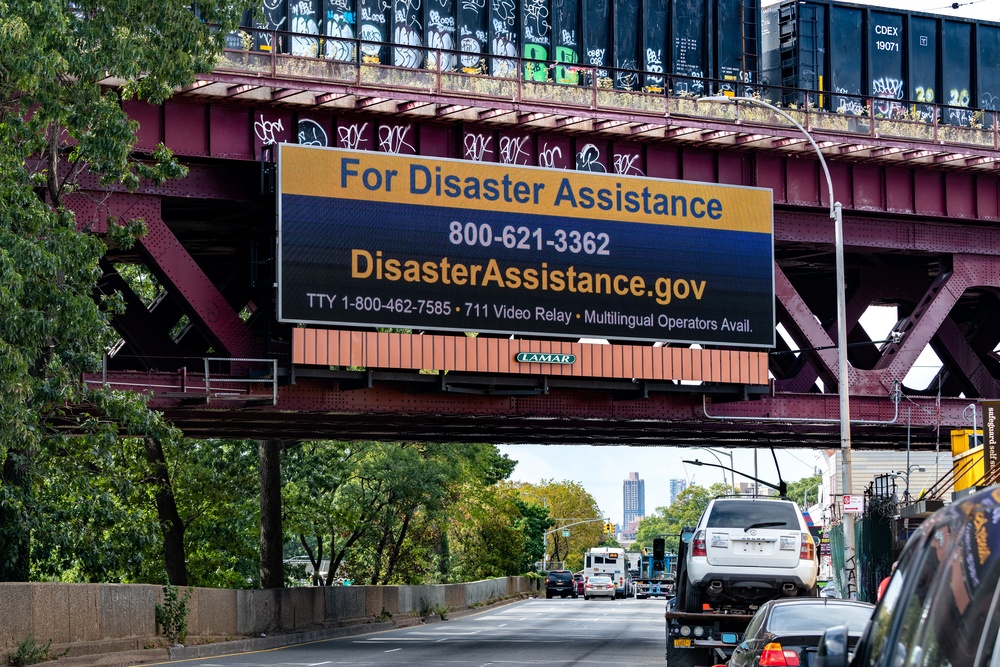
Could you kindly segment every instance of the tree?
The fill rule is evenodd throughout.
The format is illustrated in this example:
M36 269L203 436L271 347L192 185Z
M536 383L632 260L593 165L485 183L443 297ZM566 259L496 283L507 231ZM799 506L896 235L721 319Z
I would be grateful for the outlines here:
M681 527L697 525L698 520L712 498L725 494L727 487L721 483L717 483L708 488L697 485L691 485L678 495L676 501L669 506L659 508L640 522L637 532L636 541L632 549L645 548L651 551L653 540L658 537L664 537L667 551L677 552Z
M120 102L140 98L157 104L171 95L173 87L191 82L197 72L211 71L226 31L236 27L244 6L232 0L213 0L202 6L201 21L182 0L151 3L132 0L110 3L100 0L0 0L0 255L0 441L0 580L27 580L30 575L31 533L45 534L46 513L38 507L40 458L65 456L55 426L83 433L100 431L94 416L108 417L113 404L141 404L138 398L83 385L80 377L99 368L100 358L115 338L107 315L91 297L105 248L100 239L76 232L76 220L63 201L85 175L103 187L118 186L133 190L143 178L157 182L184 173L163 147L143 162L133 156L136 125L126 117ZM109 229L110 242L127 244L143 227L139 222ZM85 414L68 408L86 405L95 409ZM102 84L108 79L123 82L115 88ZM93 442L106 448L109 439L102 437ZM113 298L102 305L117 308Z
M554 526L549 532L548 544L551 561L563 561L568 569L581 569L583 562L583 555L587 548L601 544L603 537L603 522L599 520L604 516L593 497L577 482L565 480L560 482L550 479L541 481L538 485L522 484L518 488L528 499L545 498L549 514L554 522ZM561 528L572 523L578 524L567 528L569 536L564 538ZM577 523L591 519L597 520L589 523Z
M523 527L512 489L500 483L510 475L516 463L498 452L496 446L481 444L464 445L398 442L305 443L286 451L283 463L283 496L286 527L319 573L324 559L330 562L326 578L313 583L331 585L337 576L379 584L442 582L516 574L522 561Z
M787 495L788 499L797 502L803 510L818 501L818 488L822 483L822 474L816 474L787 484Z

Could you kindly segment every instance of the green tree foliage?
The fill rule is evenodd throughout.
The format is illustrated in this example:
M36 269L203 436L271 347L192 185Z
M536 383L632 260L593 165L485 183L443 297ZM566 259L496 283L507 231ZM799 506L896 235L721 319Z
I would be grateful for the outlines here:
M94 451L93 437L64 438L60 455L39 457L35 465L39 480L33 501L47 513L45 519L37 521L32 536L32 560L31 579L80 582L162 583L166 578L163 541L155 501L156 492L141 438L118 438L115 446ZM165 453L172 465L171 483L186 544L185 556L188 580L191 585L237 588L256 587L258 574L258 516L256 443L243 441L195 441L180 439L169 443Z
M522 494L518 494L516 501L520 516L517 523L522 532L521 559L518 568L518 573L536 571L536 564L545 559L545 543L544 534L555 525L544 502L533 500L529 502L522 500Z
M592 495L577 482L565 480L560 482L550 479L541 481L538 485L522 484L518 488L525 500L536 501L543 497L553 524L549 530L547 542L549 561L563 562L567 569L578 570L583 567L583 556L587 549L603 544L603 514ZM571 524L576 524L565 529L570 533L568 537L562 535L562 528ZM577 523L591 519L596 519L589 523Z
M822 483L822 474L816 474L787 484L787 497L791 500L797 502L802 509L806 509L809 506L818 503L818 488Z
M152 3L129 0L111 3L100 0L0 0L0 287L0 580L27 580L31 573L31 553L58 552L63 559L74 546L71 536L32 547L33 532L39 539L57 532L47 523L51 514L43 502L62 493L54 484L66 475L43 479L40 469L61 469L71 453L85 457L73 464L103 469L116 438L101 421L117 421L124 434L154 434L157 439L169 436L169 429L146 413L137 397L82 385L81 375L99 368L102 354L115 340L104 311L93 300L90 292L100 275L98 263L105 250L100 238L78 233L75 217L65 206L65 199L82 181L135 189L144 177L156 182L184 173L163 147L141 162L133 157L136 125L124 113L121 101L135 99L159 102L170 96L173 87L191 82L197 72L211 70L225 32L238 24L243 3L219 0L203 5L202 19L220 24L224 30L213 30L190 11L190 4L176 0ZM143 226L138 222L109 230L110 242L127 245ZM98 435L84 446L57 436L57 428ZM111 520L111 501L97 504L107 512L98 522ZM66 497L64 505L87 499ZM117 307L114 298L104 304L105 309ZM90 405L91 411L70 410Z
M515 463L492 446L397 442L305 443L287 450L283 462L284 526L312 561L314 571L320 571L323 561L331 561L325 579L313 583L331 585L339 577L372 584L443 582L474 579L518 573L522 562L524 535L522 515L511 488L500 483L512 473Z
M680 530L685 526L694 526L712 498L726 493L727 487L719 482L708 488L697 485L691 485L678 495L676 501L669 506L657 508L655 512L642 520L639 525L633 550L644 548L651 552L654 538L663 537L667 551L677 552Z

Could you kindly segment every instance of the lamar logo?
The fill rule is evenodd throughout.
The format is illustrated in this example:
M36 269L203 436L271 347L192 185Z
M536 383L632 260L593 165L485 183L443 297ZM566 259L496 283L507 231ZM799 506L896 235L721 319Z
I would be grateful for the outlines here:
M515 361L523 363L536 363L559 364L573 364L576 360L576 356L571 354L559 354L528 352L520 352L515 357Z

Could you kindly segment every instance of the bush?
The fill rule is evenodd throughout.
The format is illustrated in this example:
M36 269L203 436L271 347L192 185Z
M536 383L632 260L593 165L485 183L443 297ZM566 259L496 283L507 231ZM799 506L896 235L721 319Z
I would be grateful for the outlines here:
M183 644L187 636L187 618L189 611L187 604L193 589L188 589L183 598L179 597L177 588L168 584L163 589L163 603L156 605L155 610L156 622L163 634L171 644Z
M20 667L36 664L63 656L67 654L70 649L67 649L58 655L50 654L51 640L40 645L30 632L27 637L20 643L14 653L9 655L9 664L15 667Z

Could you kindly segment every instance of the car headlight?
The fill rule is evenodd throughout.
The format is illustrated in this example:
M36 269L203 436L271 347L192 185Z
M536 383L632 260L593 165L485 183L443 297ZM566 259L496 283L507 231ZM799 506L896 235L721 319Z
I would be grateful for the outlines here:
M693 629L693 633L696 638L700 638L704 636L705 631L703 627L699 626L697 626Z
M689 637L691 634L691 629L689 626L683 625L685 626L681 626L680 631L681 636L685 637Z

